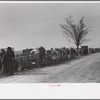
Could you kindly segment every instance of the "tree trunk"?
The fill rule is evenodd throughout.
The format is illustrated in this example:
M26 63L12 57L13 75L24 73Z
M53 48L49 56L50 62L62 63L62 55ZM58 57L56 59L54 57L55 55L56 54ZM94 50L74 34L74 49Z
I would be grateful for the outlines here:
M77 56L79 56L79 45L77 45Z

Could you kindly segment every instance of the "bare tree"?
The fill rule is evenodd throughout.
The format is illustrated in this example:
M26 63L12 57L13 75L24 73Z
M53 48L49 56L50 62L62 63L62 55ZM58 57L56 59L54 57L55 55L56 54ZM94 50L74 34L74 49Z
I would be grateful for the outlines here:
M85 37L88 35L88 34L90 30L90 29L91 28L86 26L88 25L84 24L84 16L79 20L78 24L74 24L74 20L73 22L72 17L71 15L70 17L65 19L66 24L60 24L61 28L63 29L63 33L65 34L66 37L67 35L68 41L72 42L76 45L77 49L77 54L79 51L79 46L83 43L88 41L90 40Z

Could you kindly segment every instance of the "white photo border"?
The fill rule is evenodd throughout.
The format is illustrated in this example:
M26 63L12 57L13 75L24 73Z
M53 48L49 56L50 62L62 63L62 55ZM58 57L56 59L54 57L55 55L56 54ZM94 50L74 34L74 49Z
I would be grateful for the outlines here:
M100 99L100 84L98 83L45 83L47 84L43 83L33 83L29 84L27 83L21 84L23 83L19 84L20 83L16 84L11 84L8 83L4 84L0 84L0 99ZM0 3L100 3L100 1L0 1ZM61 85L58 87L52 87L49 85Z

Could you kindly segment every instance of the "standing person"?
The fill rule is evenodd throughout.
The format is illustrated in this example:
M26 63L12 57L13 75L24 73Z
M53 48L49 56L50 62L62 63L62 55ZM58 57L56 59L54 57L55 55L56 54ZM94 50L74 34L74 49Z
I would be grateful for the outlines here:
M43 64L44 66L45 60L45 52L46 52L45 48L41 46L39 49L39 54L42 66Z
M3 49L1 49L0 58L0 67L1 73L0 74L5 74L5 66L3 64L2 60L5 54L5 50Z
M6 74L9 75L13 75L13 70L14 70L13 66L14 68L13 64L15 59L15 56L13 51L10 46L9 48L8 46L7 51L4 56L3 59L3 61L2 61L4 65L6 70Z

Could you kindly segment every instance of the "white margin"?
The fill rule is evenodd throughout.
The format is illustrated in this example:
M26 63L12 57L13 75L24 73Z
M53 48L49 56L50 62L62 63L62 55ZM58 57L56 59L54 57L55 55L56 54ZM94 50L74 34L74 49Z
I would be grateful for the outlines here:
M0 3L100 3L100 1L0 1Z

